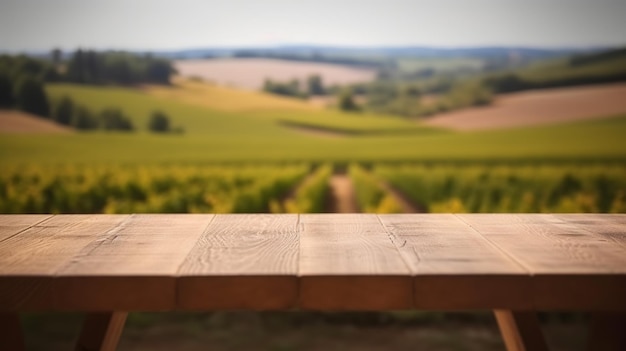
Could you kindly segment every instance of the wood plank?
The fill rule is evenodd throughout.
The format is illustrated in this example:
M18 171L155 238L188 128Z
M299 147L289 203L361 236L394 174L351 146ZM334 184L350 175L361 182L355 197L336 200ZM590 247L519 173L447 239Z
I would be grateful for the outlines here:
M492 242L502 248L510 255L527 266L535 274L547 273L551 274L560 273L626 273L626 250L610 243L600 237L552 215L535 214L523 215L508 215L475 214L471 215L457 215Z
M33 226L40 224L46 220L52 217L52 215L26 214L21 214L17 215L0 215L0 242L1 242L23 231L28 229Z
M471 215L457 215L487 239L502 249L510 256L525 266L532 274L531 287L533 308L538 310L551 309L583 309L595 310L626 309L626 272L626 252L624 248L552 215L515 215L473 214Z
M106 237L121 224L129 216L109 215L58 215L46 221L0 243L0 274L36 275L41 274L52 274L68 262L81 250L90 243L99 239Z
M76 351L115 351L124 327L127 316L127 312L101 312L99 313L91 313L87 315L83 324L81 332L75 348Z
M73 257L71 261L56 272L54 283L56 298L56 308L99 311L104 310L141 310L172 309L176 307L176 275L179 268L215 215L193 214L143 214L133 216L125 221L124 225L110 235L89 244Z
M397 214L378 216L400 252L408 263L414 276L415 298L415 307L422 309L444 309L452 310L461 309L502 308L506 307L519 309L530 308L530 303L527 297L530 290L530 276L526 269L516 262L455 216L450 214Z
M338 310L366 310L411 308L413 304L413 290L410 270L376 215L362 214L320 214L318 215L301 215L300 264L299 272L301 284L300 289L300 307L307 309Z
M57 215L36 226L30 228L0 243L0 310L11 311L34 309L49 309L54 307L54 297L52 284L55 272L65 265L82 249L91 242L105 237L116 230L128 216L112 215Z
M507 351L547 351L548 349L535 312L524 311L526 312L504 310L495 310L494 313L504 342L506 347Z
M608 240L610 240L623 246L626 246L626 214L560 214L558 215L553 215L557 218L590 232L604 237Z
M621 244L625 215L335 215L183 215L108 215L0 216L0 226L17 228L0 243L0 311L52 309L93 311L123 309L217 309L221 308L282 309L298 305L308 309L347 310L410 308L462 309L471 308L566 309L604 311L626 310L626 247Z
M8 350L19 351L26 350L24 339L19 316L17 313L4 313L0 312L0 345L3 350Z
M623 313L608 312L610 313L596 313L598 312L592 314L589 337L587 348L590 351L613 351L615 350L626 351L626 314L622 312Z
M252 309L257 310L290 308L296 304L298 286L296 277L298 266L298 215L236 214L217 215L211 224L202 235L179 269L178 300L178 307L184 309Z

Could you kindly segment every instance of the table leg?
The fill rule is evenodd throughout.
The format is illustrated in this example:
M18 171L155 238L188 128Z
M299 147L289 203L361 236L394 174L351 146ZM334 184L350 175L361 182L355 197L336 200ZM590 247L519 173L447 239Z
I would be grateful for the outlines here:
M596 312L598 313L592 313L589 333L588 350L593 351L626 351L626 313Z
M75 349L77 351L115 351L124 326L125 321L127 316L127 312L116 312L89 313L86 317Z
M507 351L548 351L547 346L545 341L535 312L528 311L493 310L504 341Z
M3 349L20 351L25 350L25 345L21 326L19 316L17 313L10 313L2 312L0 315L0 343Z

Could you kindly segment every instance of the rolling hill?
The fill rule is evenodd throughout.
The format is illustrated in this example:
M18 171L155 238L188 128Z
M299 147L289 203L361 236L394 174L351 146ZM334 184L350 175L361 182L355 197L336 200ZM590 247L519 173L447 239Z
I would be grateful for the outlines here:
M255 98L248 100L242 92L192 83L184 83L168 88L145 88L141 90L115 87L94 87L65 84L50 84L47 91L55 99L67 94L75 100L96 110L111 106L117 106L123 109L143 131L127 134L123 133L89 132L66 135L5 135L0 140L0 156L3 164L40 163L178 163L287 162L414 161L489 160L495 161L548 160L573 160L626 159L626 144L623 140L626 130L626 116L539 127L528 127L517 129L459 133L429 127L405 119L383 116L344 113L337 111L319 109L303 102L291 101L256 93ZM144 132L149 113L156 109L163 110L171 116L174 125L183 126L185 134L157 135ZM329 138L295 129L286 122L338 131L341 137ZM266 108L247 110L244 104L255 99L254 105L264 104ZM210 92L222 94L211 100ZM230 107L241 103L240 109Z

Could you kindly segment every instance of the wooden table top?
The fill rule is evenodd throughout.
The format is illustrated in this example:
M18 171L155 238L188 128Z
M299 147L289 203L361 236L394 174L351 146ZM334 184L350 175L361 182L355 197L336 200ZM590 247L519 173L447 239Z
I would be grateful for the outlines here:
M449 310L475 309L598 310L626 310L626 215L582 214L409 214L387 215L359 214L224 214L138 214L134 215L0 215L0 311L49 310L98 311L257 309L373 310L390 309L426 309Z

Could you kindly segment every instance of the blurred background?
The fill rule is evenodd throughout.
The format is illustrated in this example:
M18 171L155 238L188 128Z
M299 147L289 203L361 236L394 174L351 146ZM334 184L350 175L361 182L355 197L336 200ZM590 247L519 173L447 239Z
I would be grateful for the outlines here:
M0 213L312 213L563 212L626 213L626 11L625 1L592 0L364 1L155 1L1 0L0 9ZM154 314L131 314L120 345L120 350L204 350L373 350L504 350L492 315L486 313L386 312L363 313L241 312ZM69 349L76 336L80 315L32 314L23 318L31 350ZM540 315L553 350L583 350L586 315L562 313Z

